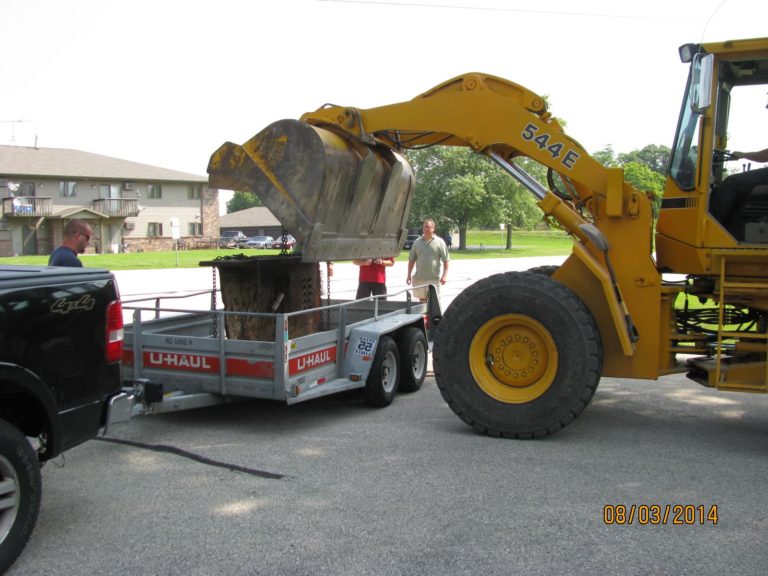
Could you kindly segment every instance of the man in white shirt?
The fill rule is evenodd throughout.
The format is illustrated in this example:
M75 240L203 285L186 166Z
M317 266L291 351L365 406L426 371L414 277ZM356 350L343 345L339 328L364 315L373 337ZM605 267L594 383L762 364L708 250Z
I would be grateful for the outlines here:
M408 269L406 281L408 285L415 285L430 284L436 287L438 295L440 294L440 285L445 284L449 267L450 258L446 244L441 238L435 235L435 225L433 220L428 219L423 222L423 235L415 241L409 253ZM427 301L427 286L420 288L413 288L413 295L423 301Z

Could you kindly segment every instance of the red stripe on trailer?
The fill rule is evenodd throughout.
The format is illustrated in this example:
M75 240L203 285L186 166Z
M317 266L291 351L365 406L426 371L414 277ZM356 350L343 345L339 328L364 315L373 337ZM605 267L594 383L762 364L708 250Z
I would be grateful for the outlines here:
M215 374L219 373L220 365L218 356L189 354L157 351L144 351L143 356L144 367L150 368ZM235 358L226 359L227 376L241 376L259 378L274 378L274 364L269 361L257 361ZM123 361L128 364L132 364L134 356L133 350L123 352Z
M228 375L237 376L247 376L257 378L273 378L275 373L273 362L265 361L254 361L243 359L231 358L227 360L227 371Z

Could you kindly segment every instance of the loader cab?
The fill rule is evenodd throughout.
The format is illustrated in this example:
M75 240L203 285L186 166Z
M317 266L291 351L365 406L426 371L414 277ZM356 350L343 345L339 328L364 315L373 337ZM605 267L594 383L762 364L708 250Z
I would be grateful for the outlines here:
M760 169L762 165L742 160L734 161L729 158L729 150L752 151L768 148L768 112L765 108L768 85L768 38L701 45L690 45L681 50L682 60L690 63L689 76L670 157L668 177L657 228L657 253L662 267L688 272L706 271L709 250L735 248L746 244L768 249L768 189L760 188L750 193L740 208L740 219L731 220L718 211L717 194L723 190L723 183L729 175L749 169Z
M743 159L731 159L729 151L754 151L768 148L768 111L766 107L768 84L768 58L758 59L749 58L733 60L724 59L719 62L717 73L718 77L712 153L708 211L738 244L768 244L768 164L762 164ZM744 197L735 193L733 184L727 179L737 174L736 180L743 180Z

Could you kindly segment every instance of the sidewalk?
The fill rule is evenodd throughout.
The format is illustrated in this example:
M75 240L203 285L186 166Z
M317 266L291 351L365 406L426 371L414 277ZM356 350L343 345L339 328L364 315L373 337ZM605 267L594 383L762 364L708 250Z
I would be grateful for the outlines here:
M213 283L213 271L208 266L198 268L178 268L147 270L122 270L114 271L122 299L126 301L135 300L140 297L153 297L163 295L183 295L211 290ZM547 265L558 265L565 260L567 256L503 258L496 259L451 260L447 283L442 287L441 301L444 309L464 289L478 280L496 273L511 271L522 271L536 266ZM334 266L334 275L331 282L331 297L341 299L354 299L358 283L358 267L350 262L337 262ZM387 289L391 293L406 289L407 262L396 262L394 266L387 270ZM210 308L210 296L195 298L195 308Z

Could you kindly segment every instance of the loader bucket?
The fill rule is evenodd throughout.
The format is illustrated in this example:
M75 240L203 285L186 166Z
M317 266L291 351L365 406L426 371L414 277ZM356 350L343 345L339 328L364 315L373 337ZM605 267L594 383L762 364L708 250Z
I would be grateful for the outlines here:
M212 155L208 168L211 187L253 192L296 239L304 262L351 259L397 255L407 232L406 223L411 203L415 180L412 169L405 159L386 146L370 145L300 121L287 119L275 122L257 134L242 146L227 142Z

